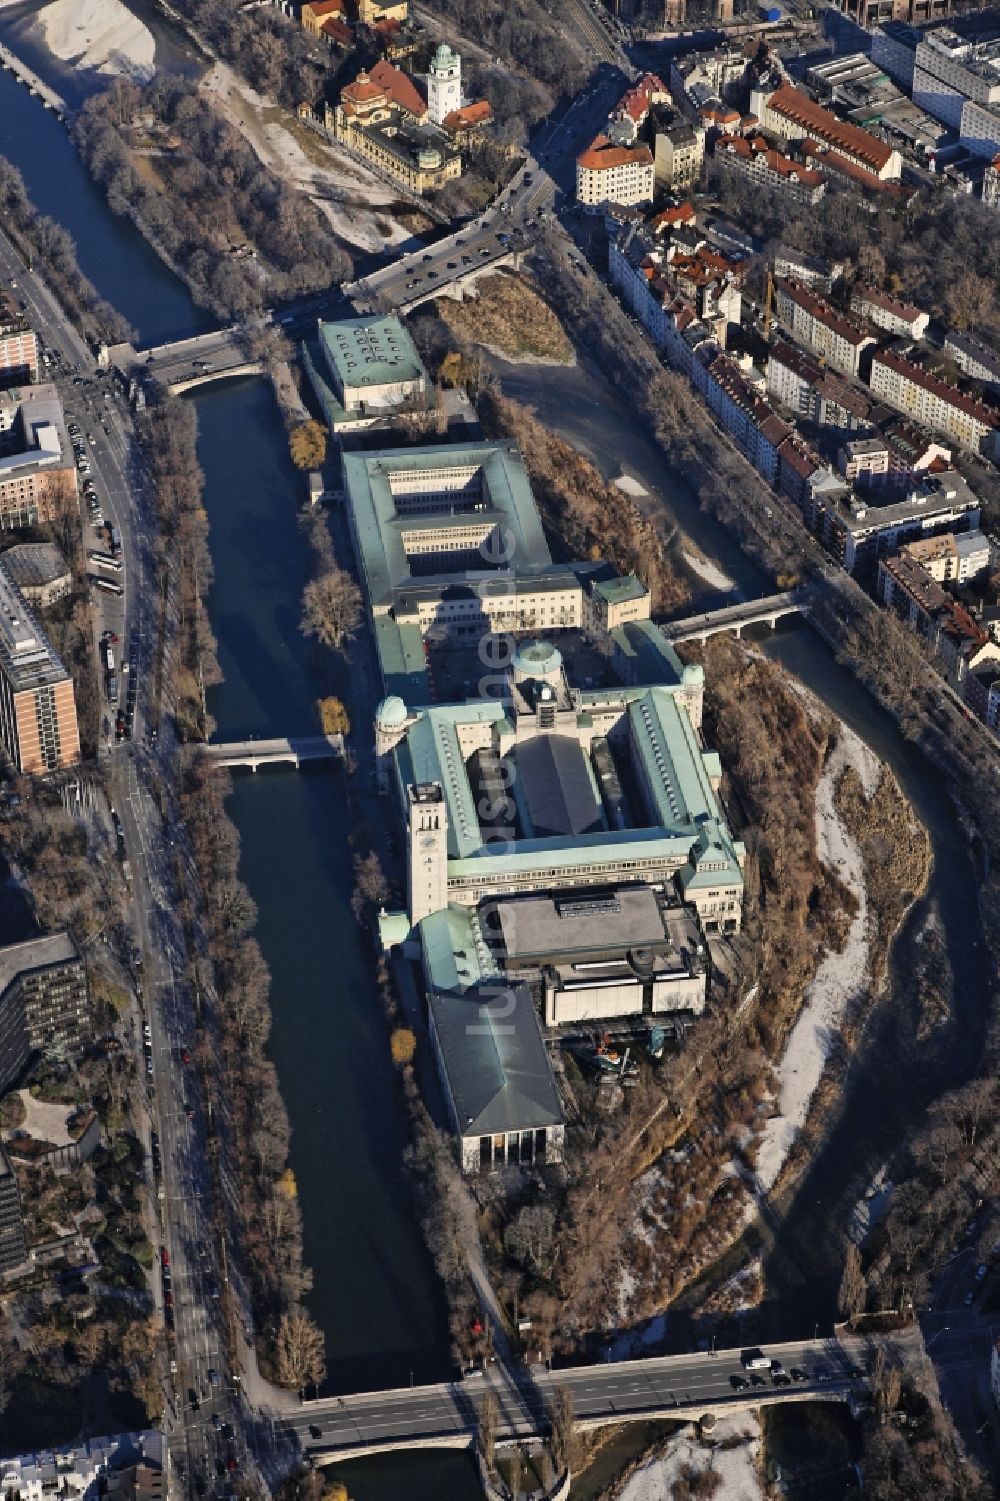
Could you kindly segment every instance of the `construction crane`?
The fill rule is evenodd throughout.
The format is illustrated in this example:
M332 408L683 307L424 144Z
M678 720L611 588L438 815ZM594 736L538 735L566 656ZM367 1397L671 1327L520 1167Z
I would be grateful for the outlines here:
M769 340L772 313L773 291L773 275L769 267L767 277L763 329L765 341Z

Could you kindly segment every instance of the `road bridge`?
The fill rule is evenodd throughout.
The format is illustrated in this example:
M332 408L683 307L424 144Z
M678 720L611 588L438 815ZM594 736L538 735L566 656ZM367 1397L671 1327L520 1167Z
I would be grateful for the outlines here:
M308 1401L292 1412L262 1414L319 1459L335 1460L398 1449L468 1447L475 1439L479 1409L487 1392L494 1391L498 1402L498 1439L510 1442L540 1436L548 1429L547 1413L558 1387L571 1392L577 1425L583 1429L654 1419L696 1421L707 1412L716 1415L788 1402L819 1401L855 1402L864 1398L869 1357L864 1341L846 1337L781 1344L766 1349L767 1357L781 1362L791 1379L788 1385L775 1386L768 1372L758 1376L759 1386L751 1386L751 1374L742 1368L740 1350L657 1357L549 1371L544 1366L518 1372L514 1379L499 1367L458 1382Z
M479 277L509 263L517 266L534 239L534 223L540 212L551 205L555 188L550 176L530 157L485 213L447 237L399 259L364 278L343 287L360 314L389 310L406 312L435 297L461 298Z
M261 373L261 364L249 357L245 335L237 327L230 327L139 350L128 344L120 344L107 349L107 360L131 378L156 380L174 395L222 379Z
M40 79L37 74L4 45L0 43L0 67L15 74L28 89L30 93L39 97L46 108L53 110L62 120L70 114L69 107L64 99L52 88Z
M667 639L674 643L696 640L703 642L715 634L731 630L739 637L744 629L755 624L766 623L774 628L778 620L789 614L800 613L808 608L808 600L802 591L786 591L753 601L744 602L663 624L661 628Z
M266 739L251 739L237 742L209 743L203 747L204 754L218 765L228 767L246 767L256 772L259 766L274 764L290 764L298 768L304 763L343 758L344 751L343 738L340 734Z

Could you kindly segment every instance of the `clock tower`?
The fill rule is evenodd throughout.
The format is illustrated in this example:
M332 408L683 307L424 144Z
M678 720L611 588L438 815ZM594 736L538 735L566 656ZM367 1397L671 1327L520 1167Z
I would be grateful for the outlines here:
M427 916L447 906L447 811L442 789L439 783L419 783L408 787L408 900L410 921L414 926Z
M429 117L439 126L450 113L460 108L462 103L461 88L461 58L445 43L440 43L432 59L427 78L427 100Z

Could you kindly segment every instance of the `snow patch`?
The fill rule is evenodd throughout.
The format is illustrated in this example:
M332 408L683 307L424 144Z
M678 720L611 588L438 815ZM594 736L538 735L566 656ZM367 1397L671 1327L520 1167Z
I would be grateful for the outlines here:
M142 83L152 78L155 68L155 41L151 32L118 0L53 0L38 12L37 21L42 30L45 45L54 56L82 70L91 70L101 74L128 76Z
M834 792L841 773L848 767L854 767L869 798L877 787L881 769L879 759L851 729L841 723L839 735L816 790L816 823L818 855L822 863L833 870L857 897L860 904L841 953L827 953L807 989L802 1010L791 1033L779 1067L778 1114L767 1121L758 1155L757 1175L760 1191L766 1191L774 1184L796 1136L806 1119L809 1105L829 1055L838 1025L848 1007L859 996L867 975L869 945L867 908L861 852L834 806Z
M712 1471L722 1482L714 1493L714 1501L764 1501L757 1465L761 1444L761 1432L758 1417L751 1412L718 1419L708 1445L691 1429L686 1429L671 1441L664 1455L643 1466L632 1475L621 1493L620 1501L671 1501L686 1466L697 1472ZM734 1445L723 1449L723 1440Z
M624 473L613 481L614 486L634 499L648 496L649 492L638 480L626 473Z
M723 591L731 591L736 587L735 582L716 564L710 560L683 547L680 551L685 562L694 573L711 587Z

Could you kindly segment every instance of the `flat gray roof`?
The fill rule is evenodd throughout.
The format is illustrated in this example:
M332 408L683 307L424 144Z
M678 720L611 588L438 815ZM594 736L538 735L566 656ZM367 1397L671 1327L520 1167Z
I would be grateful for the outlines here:
M78 960L80 956L75 943L68 932L63 931L0 948L0 996L17 977L24 973Z
M69 676L65 667L0 558L0 664L15 692L63 681Z
M17 587L46 584L70 576L70 567L55 544L46 542L15 545L2 554L2 561Z
M664 946L667 939L656 893L649 886L636 886L605 892L568 893L564 898L528 897L496 900L494 907L508 958L525 961L553 956L598 954ZM490 926L483 912L487 933Z

